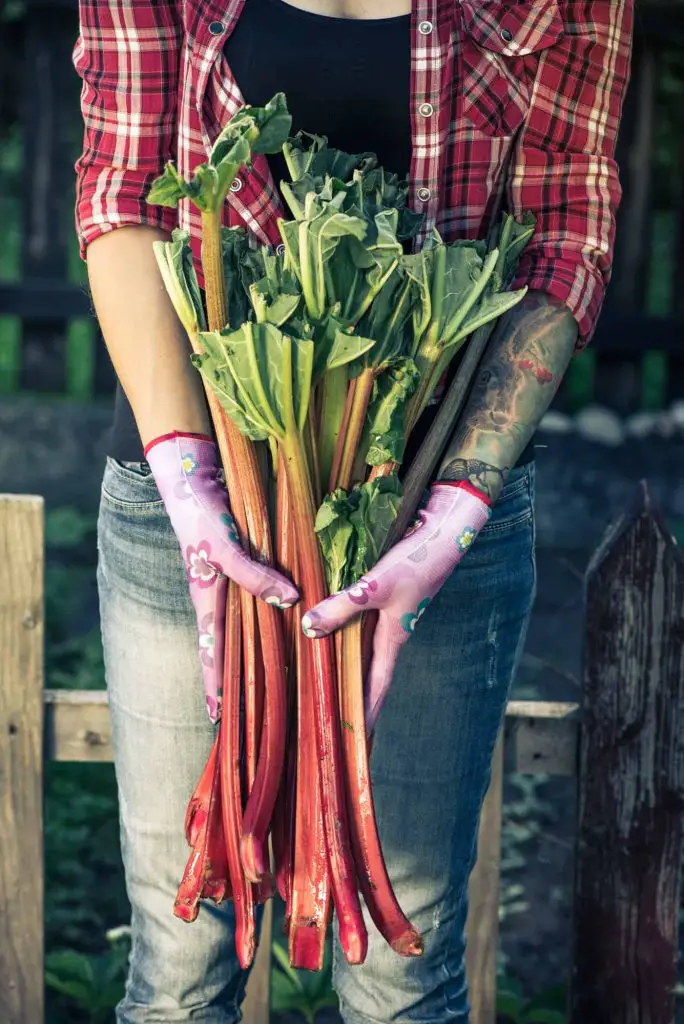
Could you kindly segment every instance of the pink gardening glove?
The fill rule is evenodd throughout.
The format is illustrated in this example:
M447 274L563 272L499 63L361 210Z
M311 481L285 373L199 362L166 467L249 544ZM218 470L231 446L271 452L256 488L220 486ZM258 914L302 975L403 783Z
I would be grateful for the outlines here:
M373 657L366 685L366 720L368 732L372 733L391 682L398 655L430 602L456 567L490 517L491 509L485 497L467 482L438 482L432 486L430 500L404 538L382 557L374 568L354 585L323 601L304 615L301 626L308 637L316 638L334 631L363 611L376 610L380 613L374 635Z
M145 447L145 457L149 465L182 550L199 630L199 651L208 710L212 722L220 717L222 657L224 643L227 585L229 578L254 595L279 607L290 607L298 600L298 592L289 580L273 569L249 558L242 548L236 525L230 512L228 494L217 478L219 467L215 442L207 436L174 432L154 440Z

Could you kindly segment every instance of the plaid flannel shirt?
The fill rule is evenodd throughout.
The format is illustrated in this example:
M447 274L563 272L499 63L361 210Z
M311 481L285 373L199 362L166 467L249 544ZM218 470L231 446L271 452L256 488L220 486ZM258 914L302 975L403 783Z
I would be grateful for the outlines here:
M545 292L566 304L579 323L581 345L591 338L611 270L616 211L621 194L614 151L630 61L634 0L414 0L412 18L412 190L414 206L427 214L424 235L435 225L446 239L483 237L500 203L516 216L531 210L537 217L537 231L521 262L516 284ZM80 33L74 51L74 64L83 81L84 150L77 163L77 227L83 255L90 240L121 225L140 224L189 228L197 256L199 217L185 200L178 212L146 203L148 188L170 158L186 177L203 160L220 129L245 101L223 54L224 43L238 21L245 0L80 0ZM226 223L244 225L263 243L279 242L275 220L281 205L263 156L233 182L226 210Z

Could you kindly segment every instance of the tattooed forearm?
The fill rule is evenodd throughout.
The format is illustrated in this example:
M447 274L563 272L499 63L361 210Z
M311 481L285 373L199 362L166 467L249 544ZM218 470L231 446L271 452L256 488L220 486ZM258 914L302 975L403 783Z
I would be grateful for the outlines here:
M439 474L441 479L469 481L491 499L496 499L503 488L510 467L514 466L551 402L570 361L577 339L576 321L566 307L539 292L531 293L501 321L489 345L484 361L469 398L460 424L453 436Z

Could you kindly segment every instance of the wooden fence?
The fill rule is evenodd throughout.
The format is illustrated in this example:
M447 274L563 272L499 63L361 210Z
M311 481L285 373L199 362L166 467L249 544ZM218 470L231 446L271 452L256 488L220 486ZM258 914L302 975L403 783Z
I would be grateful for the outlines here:
M78 82L71 65L71 51L77 32L77 0L25 0L26 13L23 21L2 26L0 44L0 137L10 138L10 128L19 126L23 152L14 205L19 208L20 257L12 279L0 280L0 389L56 394L75 393L83 397L111 394L114 379L107 355L97 333L85 284L75 281L71 203L74 188L73 163L79 148ZM624 196L619 218L614 275L606 309L590 352L574 363L556 401L561 407L596 400L624 414L684 396L684 194L680 175L667 170L659 156L663 135L669 138L676 166L684 165L684 104L664 93L665 76L681 75L684 96L684 69L668 70L671 55L684 50L684 6L665 0L638 0L632 83L627 98L618 152ZM4 315L21 324L11 369L2 358ZM80 319L80 335L70 337L70 325Z
M569 1016L570 1024L674 1024L684 783L684 560L643 485L630 508L600 545L587 571L582 713L578 705L513 701L508 707L505 734L498 748L480 829L478 862L472 878L468 968L473 1003L472 1024L494 1024L503 771L578 777L579 803L573 934L573 967ZM77 762L111 761L112 753L106 693L43 690L43 503L40 497L0 496L0 971L0 1020L5 1024L41 1024L44 1014L42 776L44 759ZM267 1024L270 960L268 941L262 941L261 954L249 982L245 1014L246 1024Z

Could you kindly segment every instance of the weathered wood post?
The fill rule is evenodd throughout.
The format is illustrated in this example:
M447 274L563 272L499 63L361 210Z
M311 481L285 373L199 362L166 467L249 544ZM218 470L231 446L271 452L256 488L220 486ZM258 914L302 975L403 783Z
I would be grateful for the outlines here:
M43 876L42 763L43 675L43 498L0 495L0 980L0 1021L4 1024L43 1024Z
M469 911L466 929L467 939L467 970L472 1024L494 1024L496 1017L496 993L499 916L503 783L503 733L499 738L493 759L491 780L482 811L478 838L477 861L470 878L469 891Z
M609 531L587 572L586 621L583 680L584 700L580 747L581 764L570 1024L674 1024L684 779L684 560L652 502L645 483L641 484L633 508Z

